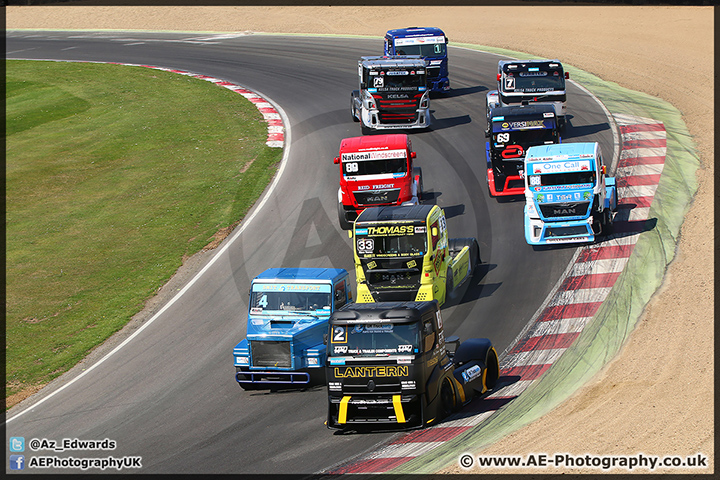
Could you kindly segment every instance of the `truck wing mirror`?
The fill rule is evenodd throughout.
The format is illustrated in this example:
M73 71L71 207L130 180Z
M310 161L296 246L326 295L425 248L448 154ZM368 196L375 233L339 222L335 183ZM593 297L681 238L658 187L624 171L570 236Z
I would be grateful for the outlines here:
M353 232L352 230L348 230L348 236L351 240L353 236Z
M460 344L460 340L458 336L457 335L448 336L445 340L446 345L451 344L449 345L454 345L454 348L449 352L453 354L457 351L457 350Z
M569 72L565 72L565 79L569 79Z
M410 153L411 157L412 158L414 158L412 159L416 158L416 151L415 153L414 151Z
M339 164L340 162L340 157L338 156L336 157L334 157L334 164Z
M501 79L501 75L499 72L497 75L497 81L500 81Z
M360 88L361 90L365 90L366 88L366 84L365 82L361 82L360 84Z
M323 335L323 344L327 345L328 335L329 334L325 333Z

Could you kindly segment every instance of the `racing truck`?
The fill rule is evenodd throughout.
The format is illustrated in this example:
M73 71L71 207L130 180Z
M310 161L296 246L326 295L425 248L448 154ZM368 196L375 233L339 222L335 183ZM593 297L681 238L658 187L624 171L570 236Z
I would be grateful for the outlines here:
M445 337L442 318L437 300L417 302L383 302L371 304L349 304L333 313L329 321L327 366L328 404L327 427L333 429L421 428L438 422L471 401L476 394L484 394L495 387L499 377L498 355L488 338L472 338L460 343L458 336Z
M559 60L500 60L498 64L497 83L497 90L489 91L486 96L486 108L489 116L490 110L496 106L520 105L524 102L533 103L546 103L554 107L560 129L565 127L567 105L565 80L569 78L569 73L564 71L562 64Z
M561 143L561 138L554 107L544 104L535 104L492 108L489 113L486 135L489 139L486 144L487 180L490 196L500 196L523 195L525 190L524 181L524 158L526 150L531 146L548 144Z
M253 279L250 286L246 337L234 347L233 353L236 370L235 379L243 389L250 390L318 384L325 382L326 347L322 337L326 333L328 319L334 310L352 302L348 271L343 269L327 268L269 268Z
M593 243L597 235L606 235L611 232L614 216L618 203L618 197L615 178L607 175L599 144L595 142L579 142L529 147L525 159L525 188L524 229L526 241L531 245L543 245L561 243Z
M413 301L436 300L442 306L452 293L471 276L479 260L479 248L475 238L463 238L449 239L444 211L438 205L418 205L412 206L367 207L356 219L352 232L357 288L357 302L366 303L389 301Z
M431 123L429 104L429 93L426 83L426 62L421 56L375 56L373 57L361 57L358 63L359 89L351 92L351 111L353 120L361 124L362 135L381 129L427 129Z
M362 210L368 206L418 204L422 195L422 169L413 165L413 161L416 157L416 152L412 151L411 141L406 134L387 134L347 138L341 141L339 155L334 158L334 164L340 164L340 185L338 191L338 214L340 226L343 230L350 230L354 221Z
M384 55L420 55L427 61L427 85L431 92L445 92L451 89L448 76L448 60L447 49L448 39L441 29L433 27L409 27L405 28L388 30L385 36L384 49Z

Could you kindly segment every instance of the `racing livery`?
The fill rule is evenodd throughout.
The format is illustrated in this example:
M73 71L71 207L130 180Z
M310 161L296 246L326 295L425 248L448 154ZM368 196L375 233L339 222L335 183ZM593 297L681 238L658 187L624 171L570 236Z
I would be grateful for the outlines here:
M439 305L444 304L448 296L471 276L479 259L479 248L475 238L449 239L444 211L438 205L418 205L414 206L375 207L365 209L355 221L352 233L357 286L357 302L366 303L387 301L438 300Z
M582 142L529 147L525 159L525 187L524 230L527 243L531 245L542 245L558 243L584 243L593 242L596 236L610 233L618 202L615 178L606 175L606 167L603 163L600 147L597 142Z
M334 158L334 163L340 165L340 186L338 190L338 215L341 228L345 230L350 229L359 212L369 206L392 205L417 205L422 198L422 169L413 165L417 153L412 150L410 138L405 134L380 135L346 138L341 141L339 155Z
M447 37L441 29L433 27L409 27L404 28L388 30L385 36L384 55L419 55L427 61L427 85L431 92L446 92L451 88L448 76L448 62L447 47L448 41Z
M552 105L555 110L559 127L563 128L566 122L567 102L565 79L569 79L569 73L564 71L563 67L559 60L500 60L498 64L498 71L497 76L498 88L487 93L486 102L488 111L495 106L501 106L520 105L524 102L533 103L544 103Z
M323 340L330 314L336 309L352 301L348 272L344 269L324 268L270 268L254 278L250 287L246 338L236 345L233 350L237 381L245 390L325 382L324 369L326 350Z
M547 144L560 143L561 139L555 112L552 106L541 104L492 108L488 113L488 129L485 134L489 139L486 144L487 180L490 196L523 195L525 190L524 181L524 161L525 153L530 146Z
M327 367L328 403L327 427L337 429L352 429L389 427L400 428L419 428L436 423L472 400L476 394L483 394L495 387L499 374L498 356L489 339L476 338L460 343L458 337L445 338L442 317L436 300L421 302L397 302L348 305L333 313L329 322Z
M360 122L362 135L381 129L409 129L428 128L431 123L429 104L429 93L426 83L426 63L421 56L376 56L372 57L361 57L358 63L359 89L351 92L351 113L354 121Z

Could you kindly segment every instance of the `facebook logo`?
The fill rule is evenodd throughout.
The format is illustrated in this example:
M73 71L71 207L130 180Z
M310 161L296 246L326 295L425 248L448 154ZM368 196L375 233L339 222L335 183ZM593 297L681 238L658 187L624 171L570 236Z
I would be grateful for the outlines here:
M11 452L24 452L25 446L25 442L24 437L11 437L9 443L9 448Z
M13 470L23 470L24 468L25 461L24 459L24 455L11 455L10 458L10 469Z

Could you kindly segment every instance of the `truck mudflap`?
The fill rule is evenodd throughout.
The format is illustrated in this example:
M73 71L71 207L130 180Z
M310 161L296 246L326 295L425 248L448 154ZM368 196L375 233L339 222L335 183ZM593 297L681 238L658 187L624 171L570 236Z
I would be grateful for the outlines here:
M293 372L271 371L259 371L241 370L236 373L236 380L241 386L246 385L253 385L260 386L265 385L269 387L275 385L305 385L311 383L311 375L307 372Z

